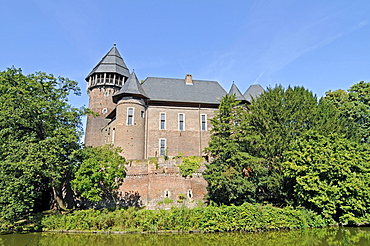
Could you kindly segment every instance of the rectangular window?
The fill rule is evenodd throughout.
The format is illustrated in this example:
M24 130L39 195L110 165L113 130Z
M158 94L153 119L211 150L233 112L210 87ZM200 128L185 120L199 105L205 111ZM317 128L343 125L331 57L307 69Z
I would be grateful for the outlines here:
M144 118L145 117L145 113L142 109L141 114L141 118Z
M115 136L115 128L113 128L112 133L111 139L111 143L114 144Z
M179 114L178 115L178 129L181 131L185 130L185 115L181 113Z
M127 111L127 125L133 125L134 119L134 108L128 108Z
M160 113L160 128L161 130L165 130L166 128L166 114L164 113Z
M166 139L159 139L159 146L160 144L159 149L159 155L161 156L165 156L166 152L165 154L166 150Z
M203 131L207 131L207 116L203 114L202 116L201 114L201 130Z

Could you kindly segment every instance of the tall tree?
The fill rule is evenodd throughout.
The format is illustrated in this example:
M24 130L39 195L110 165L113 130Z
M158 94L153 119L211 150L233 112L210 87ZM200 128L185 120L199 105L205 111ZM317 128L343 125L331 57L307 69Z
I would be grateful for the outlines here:
M24 75L20 69L11 68L0 72L0 215L7 218L17 218L36 209L38 205L46 203L45 199L51 194L57 206L64 209L68 205L63 198L62 189L69 181L75 165L71 162L70 155L73 151L79 148L79 138L81 134L81 117L87 110L72 107L68 102L69 93L81 94L76 82L62 77L56 78L52 75L40 72L28 75Z
M252 134L258 135L259 139L255 144L250 146L246 151L254 155L264 159L264 167L268 170L263 184L259 190L259 195L262 200L268 200L274 202L282 202L284 190L284 178L282 174L282 169L281 165L283 152L289 142L313 124L313 120L312 116L315 114L317 106L317 98L309 91L302 87L289 87L285 90L281 85L274 88L268 88L267 91L254 100L249 107L250 112L249 119L249 123L252 128Z
M256 164L260 160L245 152L246 146L254 141L254 137L248 133L247 110L240 102L235 100L235 96L226 95L221 101L219 108L214 117L211 121L213 126L211 138L209 146L206 150L211 156L213 160L208 166L204 176L208 183L208 195L210 200L220 204L240 204L244 202L250 202L255 201L255 191L257 183L257 177L260 170Z
M348 132L353 139L357 137L359 141L364 142L369 142L370 134L370 83L362 81L352 86L346 91L340 89L335 91L329 91L323 99L328 102L331 103L337 107L341 113L341 116L345 118L347 123Z
M333 105L322 100L318 101L315 95L310 91L302 87L290 87L286 89L280 86L273 88L268 88L266 92L254 99L247 109L239 105L235 98L227 96L222 100L219 108L212 122L214 126L208 151L214 158L205 176L210 185L208 189L211 199L228 203L239 201L250 201L254 200L259 202L266 201L282 204L291 201L290 193L291 185L284 175L284 169L282 165L284 158L283 153L291 142L309 129L314 129L320 133L337 132L342 133L345 129L338 110Z

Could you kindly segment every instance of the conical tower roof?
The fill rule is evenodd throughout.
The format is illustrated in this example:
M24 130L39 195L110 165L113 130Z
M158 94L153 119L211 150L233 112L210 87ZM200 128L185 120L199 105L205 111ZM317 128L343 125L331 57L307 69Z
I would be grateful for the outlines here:
M261 85L257 84L255 85L251 85L244 94L245 99L250 102L252 101L252 98L256 98L260 95L265 91L262 87Z
M113 102L115 102L115 103L123 96L134 96L142 98L148 98L148 97L145 92L138 80L136 75L134 71L130 74L130 76L129 77L122 87L113 97Z
M243 95L238 88L234 83L233 81L233 83L228 94L231 95L235 95L235 99L239 101L246 101L245 97Z
M114 45L111 49L93 69L86 78L86 82L88 79L92 74L97 73L116 73L121 75L125 77L129 77L129 71L120 54L114 43Z

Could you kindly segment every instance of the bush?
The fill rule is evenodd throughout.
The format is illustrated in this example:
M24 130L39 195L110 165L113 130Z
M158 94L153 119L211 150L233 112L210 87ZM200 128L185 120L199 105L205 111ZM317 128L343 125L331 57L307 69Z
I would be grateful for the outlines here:
M42 224L46 230L76 230L89 231L93 230L114 231L149 231L149 232L174 230L185 231L219 232L240 231L246 231L250 232L286 229L301 229L319 227L323 227L328 225L322 217L310 211L302 209L295 209L288 207L282 209L270 206L254 205L246 203L240 206L217 206L200 207L192 209L186 208L173 208L169 210L151 210L131 208L127 209L118 209L113 211L105 210L92 210L76 211L72 213L63 215L59 214L55 214L43 218Z

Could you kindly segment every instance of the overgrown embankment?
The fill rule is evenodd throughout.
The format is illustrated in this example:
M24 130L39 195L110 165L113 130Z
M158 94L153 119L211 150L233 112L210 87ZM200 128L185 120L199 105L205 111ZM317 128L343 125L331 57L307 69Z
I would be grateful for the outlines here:
M78 211L68 214L56 214L47 216L42 219L42 223L44 230L58 230L101 231L153 232L162 231L189 231L212 232L241 231L247 231L251 232L276 230L285 229L299 229L319 227L323 227L328 225L322 217L308 210L287 208L282 209L268 206L244 204L240 206L223 206L217 207L213 206L203 207L193 209L183 208L173 208L170 210L150 210L130 208L111 211L107 210L84 210Z

